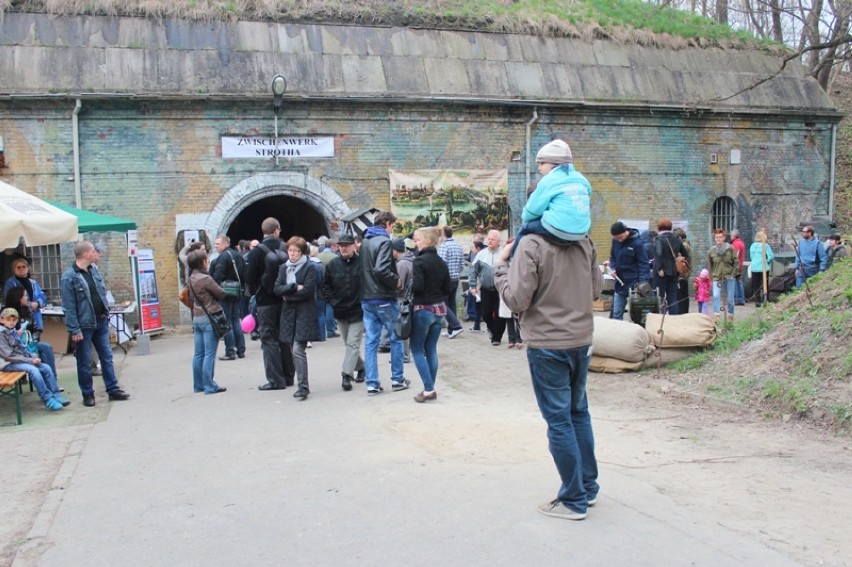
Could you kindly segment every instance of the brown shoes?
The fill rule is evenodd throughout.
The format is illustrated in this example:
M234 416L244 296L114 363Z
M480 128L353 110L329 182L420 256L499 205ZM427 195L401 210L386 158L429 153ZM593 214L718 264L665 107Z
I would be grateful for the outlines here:
M418 403L423 403L427 401L433 401L437 399L437 394L434 390L432 393L426 394L425 392L421 392L414 396L414 400Z

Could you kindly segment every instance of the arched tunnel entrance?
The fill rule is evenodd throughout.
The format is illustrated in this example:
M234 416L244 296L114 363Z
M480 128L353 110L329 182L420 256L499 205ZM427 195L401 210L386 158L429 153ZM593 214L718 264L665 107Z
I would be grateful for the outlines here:
M317 210L308 203L298 198L285 195L274 195L252 203L240 212L227 229L227 234L233 243L243 240L262 240L261 227L262 221L270 216L277 219L281 225L280 237L285 240L293 236L302 236L309 242L320 236L329 234L329 229L326 221L321 212Z

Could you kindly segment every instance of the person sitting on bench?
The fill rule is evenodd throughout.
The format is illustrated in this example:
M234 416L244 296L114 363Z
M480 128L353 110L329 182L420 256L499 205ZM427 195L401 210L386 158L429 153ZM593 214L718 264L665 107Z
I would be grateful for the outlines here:
M13 308L5 308L0 313L0 354L1 364L5 363L2 370L6 372L19 371L26 372L30 381L35 387L46 408L56 412L71 403L61 395L54 373L48 365L43 363L40 358L34 357L27 351L15 329L19 319L17 311Z

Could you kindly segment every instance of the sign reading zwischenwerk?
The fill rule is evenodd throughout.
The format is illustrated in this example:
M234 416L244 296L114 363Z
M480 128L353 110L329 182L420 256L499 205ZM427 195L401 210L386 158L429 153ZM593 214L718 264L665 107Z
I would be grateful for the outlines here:
M278 138L251 136L223 136L221 140L222 148L222 157L228 159L259 159L279 157L292 158L321 158L334 157L334 136L312 136L304 137L282 136Z

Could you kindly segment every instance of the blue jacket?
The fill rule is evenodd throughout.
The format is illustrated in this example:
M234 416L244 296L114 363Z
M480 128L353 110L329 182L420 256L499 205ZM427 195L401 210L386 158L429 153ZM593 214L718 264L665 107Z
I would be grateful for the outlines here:
M827 268L827 256L822 243L816 238L807 239L801 238L798 242L798 253L795 262L795 267L797 271L804 265L805 272L812 275L820 271L825 271Z
M565 164L553 169L539 181L535 190L530 196L522 212L522 219L524 223L540 219L543 226L548 232L561 239L575 241L583 239L591 227L590 199L592 188L587 179L574 168L573 164Z
M64 311L65 323L68 332L73 335L80 334L83 328L90 329L97 328L97 322L88 284L83 276L79 272L75 263L62 274L61 283L62 306ZM90 269L94 282L104 307L108 308L105 286L96 266L91 264Z
M629 237L622 242L613 239L610 255L610 267L625 285L621 285L616 279L614 289L616 293L625 294L638 282L650 281L650 267L643 243L639 237L639 231L635 229L629 229Z
M44 330L43 318L41 309L47 305L47 299L43 290L40 286L34 279L30 278L29 280L33 290L34 297L30 297L29 301L34 301L38 303L39 307L33 314L33 320L37 328L41 330ZM24 287L15 276L11 276L5 283L4 288L4 297L13 287Z

